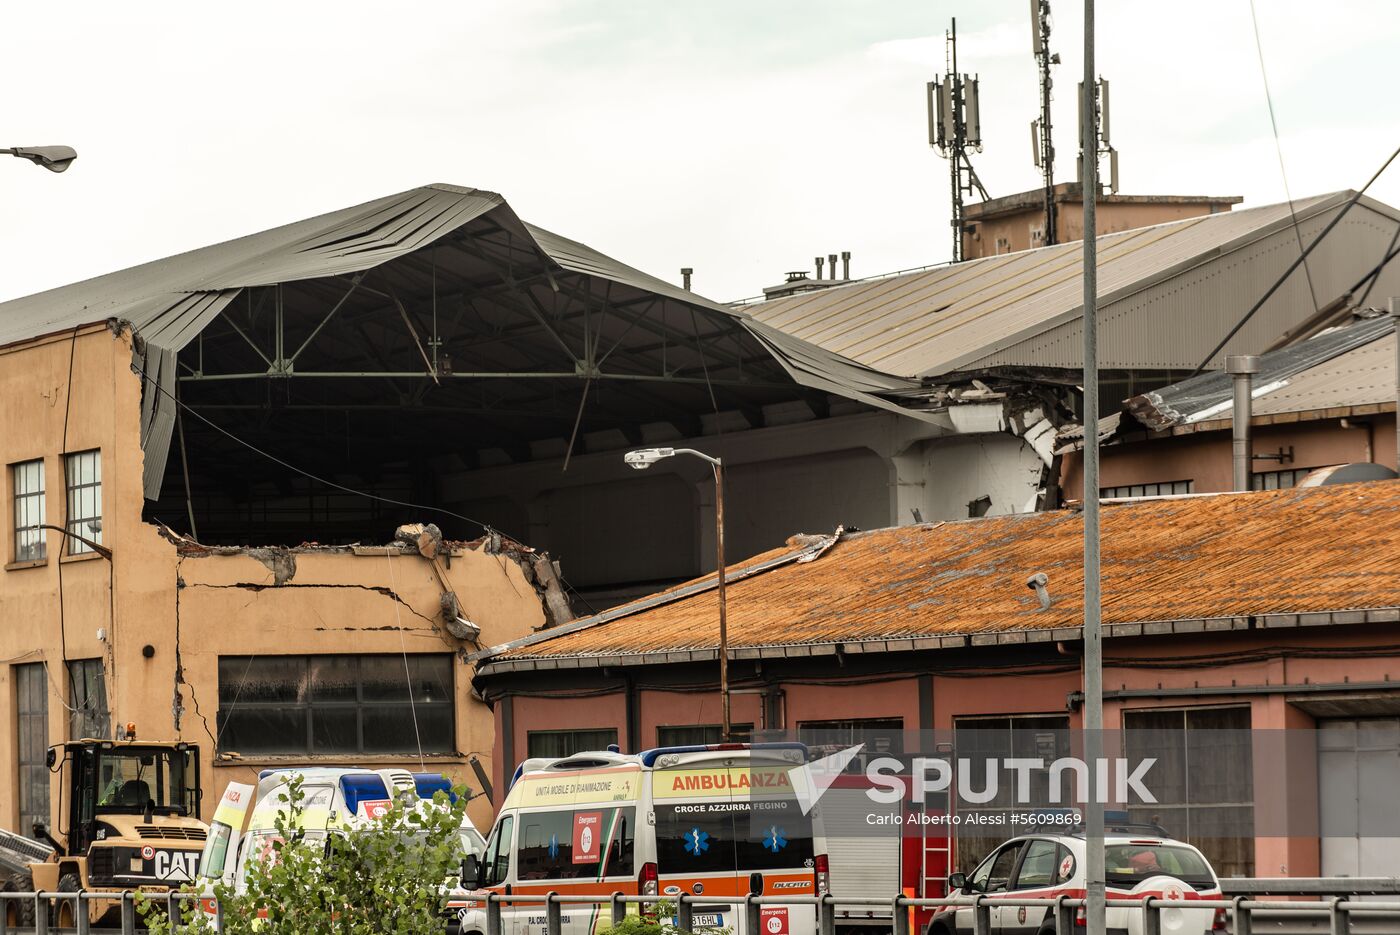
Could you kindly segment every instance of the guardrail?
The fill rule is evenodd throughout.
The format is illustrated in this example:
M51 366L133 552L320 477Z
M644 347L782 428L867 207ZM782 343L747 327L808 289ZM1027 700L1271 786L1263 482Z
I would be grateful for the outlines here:
M813 906L817 917L814 935L836 935L836 910L840 907L891 907L893 935L920 935L910 931L910 908L970 908L973 912L973 935L992 935L990 910L999 906L1049 909L1058 935L1076 935L1076 914L1087 902L1082 898L1018 898L1013 896L981 895L951 898L798 896L754 896L732 897L683 894L673 897L629 895L579 895L552 893L517 895L487 894L473 901L484 906L487 935L504 935L502 911L506 905L536 905L544 907L547 935L563 935L563 909L570 904L608 906L613 924L623 921L630 905L655 905L663 901L675 906L678 929L691 932L697 911L739 908L744 914L748 935L760 934L761 908L766 905ZM1108 907L1138 909L1143 912L1142 935L1165 935L1163 912L1174 909L1224 909L1229 916L1233 935L1254 935L1261 913L1272 919L1306 916L1325 918L1329 935L1354 935L1353 922L1369 917L1400 916L1400 900L1376 901L1342 898L1305 901L1265 900L1237 894L1229 898L1172 900L1157 897L1107 899ZM88 935L94 932L86 904L98 900L120 904L120 933L132 935L137 931L135 897L131 892L0 892L0 935L31 931L39 935L55 935L60 931ZM181 904L202 898L195 894L173 892L153 898L173 918L179 918ZM1334 890L1343 885L1342 879L1288 880L1293 892ZM50 921L50 907L72 903L75 927L59 929ZM33 927L8 922L13 909L32 909ZM1381 888L1396 884L1391 878L1345 880ZM1265 888L1281 886L1285 880L1230 881L1235 887L1245 881ZM216 932L223 932L223 908L217 905L212 923Z

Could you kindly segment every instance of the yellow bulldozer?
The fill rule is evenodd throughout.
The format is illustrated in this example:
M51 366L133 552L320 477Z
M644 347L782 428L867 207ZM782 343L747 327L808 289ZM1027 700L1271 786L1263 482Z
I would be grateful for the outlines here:
M185 742L137 741L134 725L127 725L121 740L82 739L49 748L48 769L62 774L55 829L36 822L32 838L0 830L0 872L5 878L5 888L15 891L76 892L80 890L164 893L194 879L208 830L198 817L201 794L198 748ZM59 899L42 909L60 927L75 926L74 899ZM120 909L119 900L86 900L90 920L96 923ZM35 906L11 900L10 921L17 925L32 925Z

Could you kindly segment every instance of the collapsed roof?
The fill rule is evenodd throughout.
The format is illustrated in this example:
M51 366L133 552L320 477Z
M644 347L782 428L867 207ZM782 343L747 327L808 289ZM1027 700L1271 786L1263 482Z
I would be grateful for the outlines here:
M180 399L208 422L187 418L184 433L197 433L208 470L218 471L221 453L239 453L234 437L257 440L276 419L279 439L306 443L303 463L328 473L396 448L409 461L494 447L522 461L539 438L567 438L578 451L582 432L614 429L635 440L639 424L672 420L684 434L699 434L699 414L735 409L761 425L764 404L801 399L823 415L829 392L877 408L900 409L876 394L910 389L909 381L887 377L755 322L747 315L640 272L583 245L521 221L499 194L447 185L432 185L1 304L0 345L109 319L129 324L138 339L137 367L144 373L142 427L147 498L160 497ZM222 480L227 486L250 479L234 468Z
M1017 370L1024 374L1082 370L1082 243L1078 241L875 279L745 306L759 322L877 371L909 378L933 380L959 374ZM1298 255L1299 243L1315 237L1353 193L1337 192L1285 203L1192 218L1097 237L1101 369L1194 370L1247 309ZM1309 272L1319 305L1331 302L1384 257L1400 212L1365 196L1309 258ZM1315 311L1308 280L1300 270L1207 365L1221 368L1225 354L1257 353ZM1383 272L1378 294L1400 294L1400 269Z

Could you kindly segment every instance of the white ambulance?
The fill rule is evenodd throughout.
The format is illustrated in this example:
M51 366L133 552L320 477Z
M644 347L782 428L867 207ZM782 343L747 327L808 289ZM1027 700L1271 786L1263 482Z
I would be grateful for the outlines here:
M797 744L721 744L660 748L629 756L612 750L525 761L517 771L481 857L464 861L463 890L450 905L459 911L455 926L465 935L486 931L479 895L585 894L604 897L616 892L672 901L683 894L701 898L693 908L693 930L727 928L737 935L788 935L815 931L816 908L800 904L764 904L760 911L761 933L749 933L743 909L724 903L703 904L704 896L785 895L809 897L829 891L826 849L819 823L802 809L795 787L803 782L806 748ZM608 927L611 918L608 906L566 903L561 914L566 935L591 935ZM542 904L505 905L502 916L505 935L538 935L545 931L546 911Z
M396 798L410 798L421 807L431 807L432 796L439 791L451 794L451 782L441 774L339 767L263 770L256 788L242 783L229 783L216 809L199 866L197 882L203 886L205 912L214 912L213 886L221 881L236 891L242 886L251 863L267 858L280 838L276 825L279 814L287 811L286 797L293 778L301 778L301 811L298 824L303 841L323 841L332 833L348 834L388 812ZM479 855L485 842L465 814L459 832L463 855Z

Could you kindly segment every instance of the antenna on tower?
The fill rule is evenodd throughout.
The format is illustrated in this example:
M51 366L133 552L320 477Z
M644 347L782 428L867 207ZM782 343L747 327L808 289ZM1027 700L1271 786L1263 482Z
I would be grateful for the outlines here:
M1057 242L1057 223L1053 176L1054 151L1052 136L1051 104L1053 81L1050 74L1050 66L1060 64L1060 55L1051 53L1049 45L1051 30L1049 0L1031 0L1032 49L1039 68L1040 100L1040 115L1031 125L1035 165L1041 169L1043 178L1045 218L1042 245L1050 245Z
M1116 194L1119 190L1118 153L1111 145L1110 138L1109 103L1109 81L1100 77L1095 85L1095 105L1098 115L1097 143L1095 157L1100 160L1107 155L1109 162L1109 190ZM1083 82L1079 82L1079 137L1082 142L1085 116L1083 111L1084 103ZM1080 176L1082 177L1083 146L1081 141L1079 157ZM1102 179L1102 173L1095 176Z
M952 196L953 262L963 260L963 197L976 191L985 202L989 197L970 161L968 150L981 152L979 85L978 77L959 73L957 69L956 42L956 21L955 17L946 36L946 74L926 85L930 146L936 147L944 158L949 158Z

